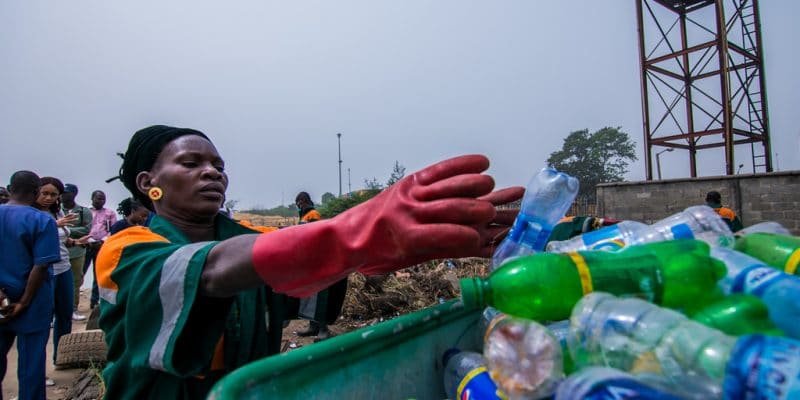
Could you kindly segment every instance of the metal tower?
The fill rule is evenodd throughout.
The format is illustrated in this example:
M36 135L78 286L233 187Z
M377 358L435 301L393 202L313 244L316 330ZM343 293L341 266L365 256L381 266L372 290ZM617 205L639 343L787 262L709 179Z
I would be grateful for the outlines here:
M648 181L653 179L652 156L654 146L665 147L662 151L687 150L691 177L697 177L697 151L724 147L725 173L732 176L737 171L735 153L743 160L749 149L753 172L771 172L772 168L760 20L757 0L635 0L638 26L646 174Z

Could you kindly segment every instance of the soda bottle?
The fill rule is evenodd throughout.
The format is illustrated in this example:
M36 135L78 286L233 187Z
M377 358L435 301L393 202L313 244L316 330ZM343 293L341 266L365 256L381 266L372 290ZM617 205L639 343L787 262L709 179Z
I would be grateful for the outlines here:
M712 393L720 393L726 365L736 339L689 319L675 311L662 308L642 300L632 298L620 299L606 293L587 294L575 307L571 317L571 332L569 349L577 365L604 365L635 374L645 373L663 375L672 386L694 381L696 386L710 385Z
M689 315L691 319L729 335L738 336L756 333L763 333L772 335L783 336L783 334L770 319L769 310L762 300L749 294L736 293L719 300Z
M797 300L800 296L800 277L786 273L766 265L761 261L735 250L723 248L716 248L711 251L712 257L724 262L729 273L719 282L724 293L746 293L760 298L767 308L770 321L787 335L794 338L800 338L800 304Z
M798 264L800 264L800 237L757 232L736 238L735 249L751 256L773 267L792 275L799 275Z
M492 269L497 269L506 259L530 254L544 250L547 239L558 220L563 217L571 205L578 191L579 185L578 180L566 174L557 171L551 168L544 168L532 178L527 187L521 203L520 211L509 233L496 250L492 258Z
M536 399L551 396L555 391L558 383L564 376L562 361L562 349L559 342L547 328L534 321L521 318L508 317L495 319L486 333L483 353L492 379L510 399Z
M674 240L628 247L618 252L587 251L562 254L542 253L511 260L485 278L465 278L460 281L462 302L468 307L480 308L490 305L507 314L539 321L556 321L566 319L575 303L584 295L595 290L606 291L621 295L639 296L671 308L681 308L693 304L700 304L714 292L718 280L725 275L725 266L709 256L709 246L705 243L693 240Z
M760 335L744 335L737 339L688 319L675 311L664 309L639 299L619 299L605 293L594 293L584 297L576 306L571 317L571 332L569 346L574 358L583 365L605 365L638 375L643 373L663 375L671 385L701 388L709 393L708 398L719 398L724 391L725 399L759 399L764 398L793 399L800 395L800 342L788 338Z
M791 232L778 222L770 221L764 221L766 222L761 222L742 229L736 232L735 236L739 237L758 232L763 233L770 233L784 235L791 235Z
M571 375L559 385L554 400L561 400L680 400L684 400L688 397L674 395L671 391L675 390L666 384L655 379L647 381L635 376L613 368L596 366L585 368L576 373Z
M508 399L498 389L497 385L491 379L488 372L485 359L479 353L452 348L447 350L443 355L444 375L443 380L446 393L450 399L460 399L464 398L473 399Z
M733 246L734 240L733 234L728 226L713 209L707 206L693 206L650 225L634 221L626 221L575 237L569 240L550 242L547 246L547 252L563 252L589 250L617 250L625 246L677 239L696 239L704 241L713 247L719 246L728 247Z

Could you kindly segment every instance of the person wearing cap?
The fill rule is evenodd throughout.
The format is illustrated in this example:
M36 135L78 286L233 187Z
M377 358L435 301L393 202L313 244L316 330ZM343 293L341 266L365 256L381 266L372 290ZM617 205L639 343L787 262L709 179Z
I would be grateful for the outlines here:
M73 222L68 225L70 232L70 238L76 240L83 238L90 233L92 222L92 214L90 209L80 205L75 202L75 198L78 193L78 187L74 184L68 183L64 185L64 191L61 196L62 210L65 215L76 214L77 218ZM74 246L69 248L69 258L73 274L74 290L73 313L73 320L80 321L86 319L86 316L79 314L78 309L80 297L80 288L83 283L84 274L83 267L85 262L86 248L82 246Z
M707 193L705 200L707 205L713 209L728 225L732 232L737 232L743 228L743 223L732 209L722 206L721 194L717 191L711 191Z
M103 372L107 399L167 398L171 399L206 398L214 384L227 373L251 361L280 352L285 296L306 297L357 271L366 274L387 273L433 259L487 256L512 225L518 210L499 210L495 207L521 198L525 188L516 187L495 191L492 177L482 173L490 166L487 158L480 155L462 156L439 162L404 178L367 201L330 219L260 233L234 221L218 211L224 203L228 180L223 159L206 135L197 130L157 125L135 132L128 146L119 176L132 195L155 213L148 227L131 227L108 238L97 257L97 276L101 294L99 323L108 345L107 365Z
M20 400L40 400L46 397L46 350L53 313L52 264L61 260L60 249L56 220L49 215L33 207L39 193L40 177L31 171L18 171L11 176L9 188L11 197L8 203L0 207L0 355L0 369L3 379L7 370L7 355L16 340L18 352L17 374Z

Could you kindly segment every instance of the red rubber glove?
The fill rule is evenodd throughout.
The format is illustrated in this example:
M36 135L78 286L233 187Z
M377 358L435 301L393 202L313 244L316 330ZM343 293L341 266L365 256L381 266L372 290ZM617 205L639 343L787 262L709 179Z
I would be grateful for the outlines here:
M431 259L491 255L493 239L502 235L517 214L514 210L496 212L495 205L516 200L522 197L525 188L512 188L492 193L494 182L491 176L480 174L489 167L489 159L479 155L468 155L454 158L435 164L402 179L373 198L331 219L287 228L258 237L254 244L252 257L254 268L261 278L276 291L299 297L311 295L357 270L367 273L384 273L407 267Z

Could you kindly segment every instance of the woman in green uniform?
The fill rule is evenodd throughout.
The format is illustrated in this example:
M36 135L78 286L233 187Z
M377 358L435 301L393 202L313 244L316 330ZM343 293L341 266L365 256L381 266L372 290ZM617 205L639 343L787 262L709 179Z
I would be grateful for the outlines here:
M372 199L331 219L264 233L256 232L218 213L223 203L228 182L223 160L210 140L200 131L159 125L142 129L132 136L119 176L134 197L156 213L148 227L132 227L112 236L102 248L97 260L97 277L101 295L100 326L106 334L108 364L103 374L108 399L168 398L173 399L202 398L222 375L248 362L279 351L283 295L306 297L356 271L367 274L392 272L430 259L478 256L487 257L515 219L516 211L496 211L495 206L521 199L524 189L518 186L493 192L494 180L483 173L489 166L487 158L478 155L462 156L440 162L404 178ZM265 305L269 311L269 332L264 321ZM301 251L311 246L315 252Z

